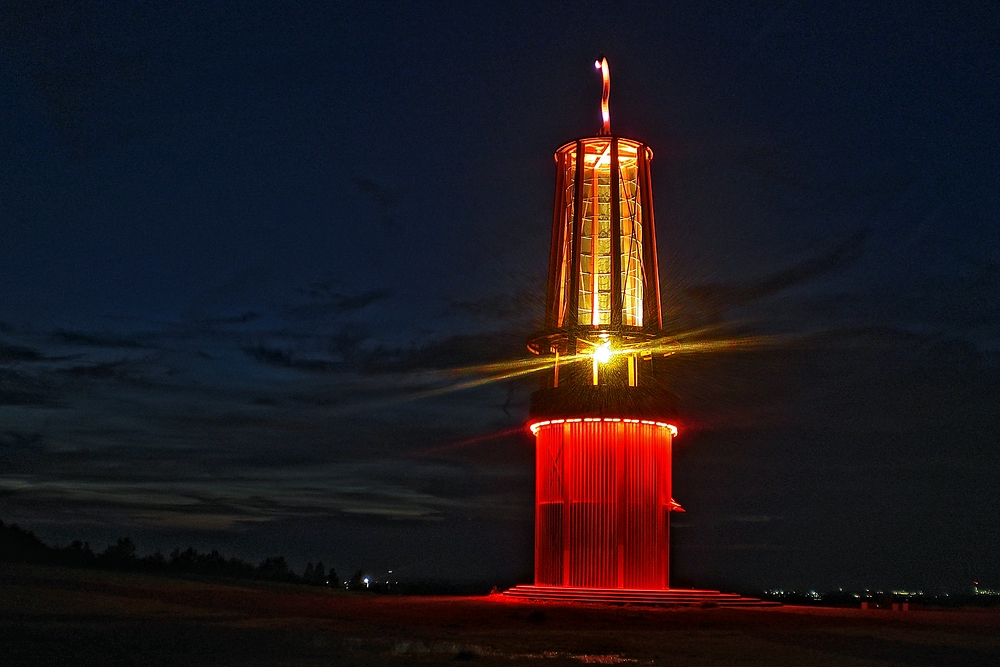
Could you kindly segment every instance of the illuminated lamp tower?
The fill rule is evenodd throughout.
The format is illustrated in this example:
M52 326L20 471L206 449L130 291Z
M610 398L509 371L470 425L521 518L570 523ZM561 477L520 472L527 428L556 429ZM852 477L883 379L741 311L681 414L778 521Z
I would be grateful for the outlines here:
M534 585L520 585L505 593L520 598L664 602L738 601L740 597L716 592L669 589L669 514L682 509L671 497L671 446L677 430L670 420L676 415L676 400L665 388L664 352L661 346L662 328L650 168L653 152L643 142L611 134L608 109L609 79L607 60L596 63L603 76L602 125L599 134L566 143L555 152L557 176L544 330L529 338L529 351L552 359L541 388L532 395L529 426L536 439L535 563Z

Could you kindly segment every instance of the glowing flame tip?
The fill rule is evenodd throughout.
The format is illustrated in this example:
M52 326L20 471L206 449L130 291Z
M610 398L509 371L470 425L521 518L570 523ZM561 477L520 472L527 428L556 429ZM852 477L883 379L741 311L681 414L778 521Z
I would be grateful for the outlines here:
M602 126L599 135L610 135L609 95L610 87L610 78L609 67L607 59L603 57L599 61L595 61L595 68L601 70L602 76L602 101L601 106Z

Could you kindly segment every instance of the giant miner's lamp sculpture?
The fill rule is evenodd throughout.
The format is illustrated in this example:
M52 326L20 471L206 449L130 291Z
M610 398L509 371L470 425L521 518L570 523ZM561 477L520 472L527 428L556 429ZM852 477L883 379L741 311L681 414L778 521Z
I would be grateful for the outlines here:
M608 63L604 58L596 64L603 77L602 126L597 135L568 142L555 152L557 175L544 329L529 339L529 351L553 359L542 388L532 395L529 427L536 439L535 582L508 590L506 595L520 598L685 603L713 600L721 604L745 604L753 601L712 591L670 589L669 515L681 509L671 496L671 447L678 430L670 421L676 414L676 400L665 388L665 367L650 170L653 151L641 141L613 135L610 130Z

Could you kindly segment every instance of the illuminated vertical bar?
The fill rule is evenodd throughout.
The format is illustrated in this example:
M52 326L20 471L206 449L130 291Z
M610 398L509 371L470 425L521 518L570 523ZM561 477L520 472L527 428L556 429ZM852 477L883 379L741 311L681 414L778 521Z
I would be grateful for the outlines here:
M612 328L621 327L623 301L621 267L621 236L620 183L619 138L612 138L610 150L610 244L609 252L610 256L610 324Z

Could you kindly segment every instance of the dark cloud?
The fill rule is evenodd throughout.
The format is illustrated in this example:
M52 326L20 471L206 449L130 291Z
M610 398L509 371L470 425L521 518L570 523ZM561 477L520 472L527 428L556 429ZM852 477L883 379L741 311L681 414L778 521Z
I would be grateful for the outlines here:
M526 286L516 292L490 295L476 300L456 300L451 303L445 313L467 315L489 322L496 322L500 320L533 321L539 319L539 313L544 310L544 283L538 280L535 284Z
M336 311L341 313L361 309L378 302L389 299L393 296L393 291L388 289L377 289L357 295L335 299L331 305L335 306Z
M0 342L0 363L41 361L45 357L36 350L23 346L7 344Z
M92 347L121 348L138 348L145 346L135 339L115 334L90 333L57 329L50 339L54 342Z
M206 326L217 326L239 324L245 324L253 322L257 320L261 317L258 313L252 311L248 311L240 315L227 317L211 318L199 321L199 324Z
M366 178L354 177L352 180L359 193L363 194L375 205L378 212L377 216L380 223L387 231L396 224L396 209L399 198L397 194L374 181Z
M336 332L321 339L307 336L297 343L299 349L262 342L241 346L241 350L249 357L259 362L275 366L306 371L343 372L350 370L365 373L402 373L426 370L439 370L516 360L524 355L526 336L520 331L491 331L473 334L460 334L400 347L390 347L376 342L366 326L346 325ZM307 343L320 343L324 347L318 352L309 350Z
M791 267L744 285L716 284L699 285L688 288L687 293L705 312L718 314L727 309L769 296L784 290L801 285L847 267L858 259L870 234L869 230L863 228L825 253L802 261Z
M364 325L348 323L327 337L327 351L336 358L346 363L362 360L367 353L362 347L373 337L370 328Z
M38 467L47 453L47 449L43 445L43 437L41 433L35 432L4 431L0 433L0 464L8 474L21 474L32 471Z
M389 371L398 372L425 369L445 369L506 361L523 357L526 350L526 337L521 331L493 331L480 334L461 334L411 347L391 349L378 349L371 354L364 366L365 370L382 372Z
M900 316L933 323L948 329L977 329L1000 326L1000 262L970 258L956 263L954 269L943 276L916 284L902 302L908 313L899 313Z
M486 480L497 472L441 461L404 462L386 458L376 462L356 460L332 462L319 455L303 458L300 452L275 451L272 455L253 457L240 446L227 447L208 458L179 460L169 447L101 448L79 451L62 451L46 446L39 434L9 433L0 436L0 454L19 475L18 480L0 479L0 492L8 503L23 502L33 506L71 501L82 516L112 513L126 525L156 526L170 524L220 529L248 522L268 522L302 516L361 515L430 520L449 510L493 515L502 508L490 506L502 495L508 496L504 504L520 502ZM236 417L204 425L216 433L234 429L246 432L263 427L290 433L289 424ZM214 481L209 489L197 480L210 468Z
M46 406L55 407L55 393L49 386L30 376L25 373L0 367L0 405L17 406Z
M62 369L59 372L74 376L102 380L116 379L124 377L125 366L124 362L109 362L89 365L77 365Z
M298 358L290 351L273 348L262 344L242 347L244 354L255 360L267 364L287 368L306 371L321 372L340 369L342 365L336 362L320 359L306 359Z
M314 283L306 290L301 292L318 300L317 302L289 308L287 312L291 317L299 319L308 319L332 315L339 316L363 309L373 304L390 299L393 295L393 291L388 289L376 289L353 295L345 295L334 291L331 283Z

